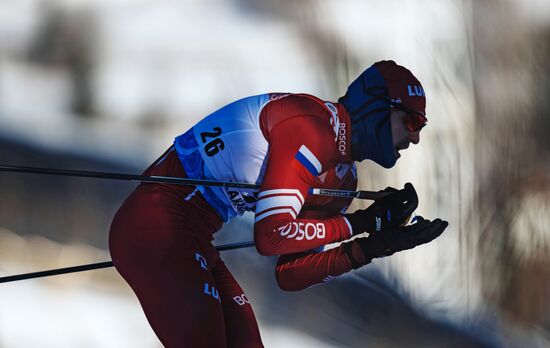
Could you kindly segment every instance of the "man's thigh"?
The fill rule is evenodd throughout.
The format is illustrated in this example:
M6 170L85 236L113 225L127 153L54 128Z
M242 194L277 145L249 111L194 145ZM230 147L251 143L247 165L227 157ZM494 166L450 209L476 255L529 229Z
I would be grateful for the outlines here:
M206 268L202 253L198 250L192 255L168 254L158 268L150 268L138 270L134 270L123 275L138 297L148 321L163 344L167 347L226 347L225 324L221 301L220 292L210 271Z
M211 271L213 277L220 294L224 317L227 342L227 347L237 347L250 348L263 347L257 323L250 303L240 286L227 268L223 261L220 259Z

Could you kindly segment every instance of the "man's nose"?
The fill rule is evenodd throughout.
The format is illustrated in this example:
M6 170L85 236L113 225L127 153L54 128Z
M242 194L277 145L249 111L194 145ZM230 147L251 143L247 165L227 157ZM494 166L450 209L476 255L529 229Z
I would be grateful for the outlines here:
M417 132L410 132L409 134L409 138L410 142L411 142L416 145L417 144L419 143L420 139L420 133L419 131Z

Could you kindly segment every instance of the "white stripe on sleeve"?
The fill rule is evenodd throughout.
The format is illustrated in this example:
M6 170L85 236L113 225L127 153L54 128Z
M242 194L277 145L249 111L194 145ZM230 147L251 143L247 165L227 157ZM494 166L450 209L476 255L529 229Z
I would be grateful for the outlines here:
M271 190L266 190L259 193L258 198L261 199L266 196L271 195L279 195L277 194L286 195L296 195L300 200L302 205L304 202L304 198L300 191L297 189L273 189Z
M259 199L257 203L256 210L256 214L260 214L269 209L277 207L292 207L297 214L301 210L302 204L298 197L295 195L275 195Z
M296 219L296 215L292 209L288 208L283 208L279 209L276 209L268 211L264 213L258 214L256 214L254 222L255 223L267 217L272 215L277 214L287 213L291 215L293 219Z
M302 145L299 150L309 161L316 169L317 173L321 174L322 172L322 166L320 162L314 154L304 145Z

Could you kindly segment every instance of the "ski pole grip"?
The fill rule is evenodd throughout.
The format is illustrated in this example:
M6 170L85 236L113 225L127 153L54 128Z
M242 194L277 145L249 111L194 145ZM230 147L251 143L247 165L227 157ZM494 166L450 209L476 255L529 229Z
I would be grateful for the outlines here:
M356 198L360 199L373 200L377 200L386 196L390 193L389 192L379 191L380 192L366 191L357 191L357 193Z

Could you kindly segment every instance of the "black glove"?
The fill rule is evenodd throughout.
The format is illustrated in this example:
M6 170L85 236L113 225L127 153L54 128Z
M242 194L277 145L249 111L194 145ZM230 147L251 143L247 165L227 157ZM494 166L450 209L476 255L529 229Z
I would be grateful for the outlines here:
M365 232L372 233L383 230L392 226L399 226L407 222L407 220L418 206L418 198L415 190L412 184L406 183L403 190L399 190L389 187L380 192L388 192L388 194L382 198L378 199L366 209L357 210L353 213L344 215L348 220L352 228L353 236Z
M391 255L396 252L411 249L419 245L427 243L438 237L448 227L448 222L440 219L436 219L432 221L417 216L417 222L411 225L405 226L390 227L386 230L381 231L380 233L372 234L365 238L358 238L355 240L359 245L368 264L374 258L382 257ZM350 257L351 261L354 258Z

